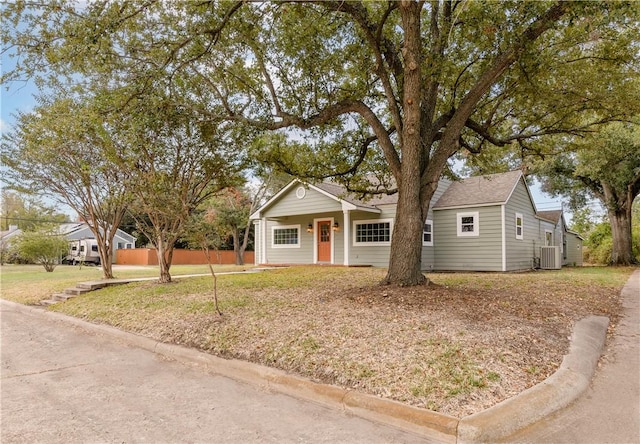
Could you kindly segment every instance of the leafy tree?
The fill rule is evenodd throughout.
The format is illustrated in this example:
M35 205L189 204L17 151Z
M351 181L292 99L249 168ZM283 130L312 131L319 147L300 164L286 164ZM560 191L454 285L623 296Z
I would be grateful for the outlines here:
M175 244L184 234L186 226L192 214L208 198L222 189L237 182L244 165L241 154L229 133L225 133L221 126L213 127L195 122L188 110L184 107L175 105L170 98L161 96L158 90L153 96L146 96L127 109L134 123L130 136L137 142L130 156L128 168L135 172L133 190L132 216L136 217L137 227L150 241L157 250L160 271L159 282L171 282L170 268Z
M128 148L113 137L113 122L100 115L93 103L87 99L82 103L61 93L59 97L51 99L42 98L40 105L32 112L19 114L14 131L3 137L1 158L7 169L6 179L14 187L35 195L47 192L56 200L67 205L77 212L81 220L87 223L97 242L104 278L113 278L112 263L112 242L126 208L128 171L120 166L116 159Z
M435 188L451 157L457 154L515 143L524 148L549 134L583 131L592 123L617 117L624 111L606 95L614 87L622 90L637 71L638 4L613 2L503 2L405 1L393 2L335 1L313 2L150 2L139 4L120 2L91 2L81 11L74 10L71 3L61 0L33 15L19 5L2 10L7 24L27 23L27 28L2 39L22 57L16 70L4 78L15 78L22 73L32 74L44 67L58 73L78 73L128 81L129 97L136 97L154 84L173 85L189 82L188 96L200 100L196 110L209 121L231 120L270 130L299 129L294 134L281 132L281 143L265 143L262 157L294 175L315 179L337 176L352 190L374 193L398 193L397 220L394 226L387 282L411 286L426 281L420 270L422 228Z
M39 231L24 232L16 237L12 243L12 247L21 257L38 264L42 264L47 272L53 272L55 268L60 262L62 256L67 254L69 247L69 243L64 237L51 230L43 230Z
M0 213L0 231L7 231L11 225L17 226L20 230L32 231L44 224L54 222L58 222L62 223L68 221L68 216L60 213L54 208L45 204L39 199L32 196L3 189L1 194Z
M236 257L235 261L236 265L243 265L244 261L243 254L247 247L249 241L250 229L249 217L252 207L252 203L249 197L240 190L233 188L229 188L222 193L216 196L211 200L209 214L215 224L215 230L220 233L232 238L234 252Z
M583 208L578 208L573 210L572 219L570 226L571 230L585 236L589 235L595 227L594 217L593 212L590 207L587 206Z
M611 228L612 242L612 251L610 260L611 264L626 265L636 263L632 243L632 207L634 200L640 193L640 126L635 124L613 123L602 130L587 137L573 138L569 141L569 149L542 164L541 170L544 177L543 190L555 195L566 195L570 197L569 203L572 208L581 208L589 197L594 196L600 200L606 209Z

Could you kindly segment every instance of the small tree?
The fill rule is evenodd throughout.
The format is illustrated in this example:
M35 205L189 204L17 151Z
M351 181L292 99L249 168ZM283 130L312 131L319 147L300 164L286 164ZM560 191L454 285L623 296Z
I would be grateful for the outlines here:
M20 256L37 264L42 264L47 272L52 272L59 263L61 258L68 251L68 243L66 239L60 235L52 232L53 231L44 231L26 232L16 237L13 246Z
M216 216L214 210L207 210L209 211L193 213L185 230L186 234L184 239L193 247L202 249L207 261L208 266L213 280L213 292L215 309L218 314L223 315L219 308L217 293L217 276L213 267L211 255L211 250L218 250L222 242L222 238L217 230Z

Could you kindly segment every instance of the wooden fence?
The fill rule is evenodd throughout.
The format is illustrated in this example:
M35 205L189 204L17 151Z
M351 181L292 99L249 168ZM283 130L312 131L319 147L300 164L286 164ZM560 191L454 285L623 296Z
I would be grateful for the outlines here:
M120 249L116 250L116 257L115 263L121 265L158 265L157 254L155 249L143 248L138 248L134 249ZM207 262L205 255L201 250L197 250L175 249L173 253L172 265L189 265L206 264ZM235 264L235 251L223 250L225 251L211 251L212 262L216 264ZM244 256L244 264L254 264L254 251L245 251Z

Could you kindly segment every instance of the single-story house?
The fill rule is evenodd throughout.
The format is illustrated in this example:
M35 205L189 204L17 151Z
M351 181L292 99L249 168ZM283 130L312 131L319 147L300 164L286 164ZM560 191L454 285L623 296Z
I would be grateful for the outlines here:
M531 193L521 172L513 172L474 177L457 181L441 179L432 200L423 231L422 270L429 271L507 271L530 269L541 265L545 268L560 268L560 264L553 254L547 259L544 247L550 247L557 255L563 247L563 241L568 238L564 225L544 218L537 212ZM292 181L250 216L255 226L255 258L257 264L336 264L348 266L388 266L389 255L398 195L384 195L362 200L347 192L342 186L328 182L313 184L297 180ZM566 263L580 263L567 255Z
M57 231L65 237L71 243L75 241L88 240L95 238L87 223L81 222L74 222L72 223L63 223L58 226ZM135 244L136 238L120 229L117 230L113 240L113 257L115 262L117 249L128 249L135 248ZM11 225L8 231L3 231L0 235L0 241L4 249L9 246L11 242L11 238L21 234L22 230L15 225Z
M559 245L561 249L562 265L575 266L583 266L583 237L579 234L568 229L562 210L552 210L550 211L538 211L538 217L543 221L547 222L546 227L547 233L552 232L554 237L553 241L550 245Z
M75 241L89 239L96 239L88 224L83 222L76 222L74 223L65 223L60 225L59 232L64 235L67 240L71 241ZM119 249L131 249L135 247L136 238L130 234L125 232L121 229L117 229L113 241L112 247L113 253L112 257L114 263L116 259L116 251Z

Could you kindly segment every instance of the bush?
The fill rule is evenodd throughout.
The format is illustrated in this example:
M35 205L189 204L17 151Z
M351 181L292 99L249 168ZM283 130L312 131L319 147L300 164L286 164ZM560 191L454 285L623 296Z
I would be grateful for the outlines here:
M69 247L68 241L63 237L55 233L44 231L37 232L25 232L15 238L12 249L19 257L37 264L42 264L47 272L52 272L59 263L62 256L66 255Z

